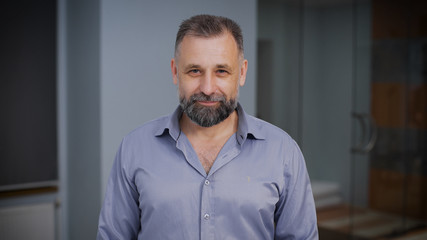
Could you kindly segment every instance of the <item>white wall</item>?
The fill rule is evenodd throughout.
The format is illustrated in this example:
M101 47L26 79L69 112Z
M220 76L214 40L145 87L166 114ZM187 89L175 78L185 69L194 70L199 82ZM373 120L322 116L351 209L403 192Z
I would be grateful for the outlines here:
M20 205L9 207L0 207L0 239L15 240L25 239L40 240L55 240L55 204L51 202L49 203L44 203Z
M101 197L101 182L100 175L101 160L100 145L101 141L100 134L100 86L101 82L100 75L100 1L73 0L66 2L66 22L64 27L68 30L64 33L66 37L62 45L66 52L61 60L66 64L62 81L65 82L66 90L65 104L59 108L66 108L66 130L65 134L66 144L66 159L61 159L61 184L60 189L65 196L63 221L67 223L62 232L66 239L94 239L95 237ZM64 140L62 135L59 140Z
M93 1L77 0L60 0L60 28L66 29L59 32L59 75L60 149L61 194L63 203L61 236L65 239L95 239L99 213L108 177L116 151L123 136L133 129L147 121L173 111L178 103L176 87L172 82L170 71L170 61L173 56L175 35L181 21L193 15L205 13L225 16L233 19L241 25L244 36L245 56L249 62L248 78L245 85L240 92L240 100L246 111L251 114L255 114L256 18L256 0L234 0L204 1L194 0L176 1L172 0L160 1L149 0L129 1L97 0Z
M165 1L107 1L102 1L101 24L101 128L102 190L105 187L115 153L123 136L130 131L145 122L152 119L172 112L178 104L177 90L172 81L170 70L170 61L173 56L175 36L180 23L192 15L204 13L226 16L233 19L241 25L244 36L245 57L249 60L248 78L245 85L240 92L240 99L246 111L251 114L255 114L255 71L256 61L255 57L256 41L256 1L239 0L201 1L192 0L178 1L171 0Z

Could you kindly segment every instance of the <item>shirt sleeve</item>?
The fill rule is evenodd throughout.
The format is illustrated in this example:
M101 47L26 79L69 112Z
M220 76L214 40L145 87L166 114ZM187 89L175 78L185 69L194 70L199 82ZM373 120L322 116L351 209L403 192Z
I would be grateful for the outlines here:
M112 239L137 239L138 232L140 228L140 213L138 205L138 194L134 182L128 175L125 162L126 156L124 148L124 143L122 142L115 159L107 185L107 188L99 219L97 239L99 240Z
M293 142L294 148L288 152L293 152L285 157L285 176L284 174L285 183L284 188L280 196L279 201L276 205L275 220L276 225L275 234L275 239L279 240L290 239L295 240L318 239L318 233L316 212L310 181L303 156L299 148L295 142Z

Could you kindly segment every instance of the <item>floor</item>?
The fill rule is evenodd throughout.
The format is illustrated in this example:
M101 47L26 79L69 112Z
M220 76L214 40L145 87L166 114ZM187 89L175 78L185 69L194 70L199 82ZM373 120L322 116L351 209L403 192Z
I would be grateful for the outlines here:
M345 205L336 206L325 208L317 211L318 218L319 232L320 239L335 240L342 240L346 239L359 240L379 239L383 240L387 239L402 240L427 240L427 222L410 219L403 219L394 215L371 210L350 208ZM404 232L399 230L403 227L410 230Z

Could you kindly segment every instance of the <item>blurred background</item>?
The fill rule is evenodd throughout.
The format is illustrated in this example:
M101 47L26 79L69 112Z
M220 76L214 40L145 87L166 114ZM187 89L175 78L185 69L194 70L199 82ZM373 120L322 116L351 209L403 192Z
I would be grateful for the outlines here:
M249 62L248 78L240 93L240 101L247 112L272 123L287 131L299 144L304 154L312 183L318 216L320 239L427 239L427 1L415 0L185 0L178 1L132 0L119 1L105 0L54 0L38 1L22 0L4 4L1 9L0 100L2 112L0 120L0 239L94 239L107 179L118 147L123 136L145 122L173 111L178 103L176 86L171 82L170 61L173 56L175 35L181 21L193 15L204 13L230 17L240 24L244 34L245 56Z

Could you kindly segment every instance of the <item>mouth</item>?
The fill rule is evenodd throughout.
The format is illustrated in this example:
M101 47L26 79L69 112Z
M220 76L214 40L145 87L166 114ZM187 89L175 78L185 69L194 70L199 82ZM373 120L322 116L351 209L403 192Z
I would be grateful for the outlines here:
M205 106L214 106L218 104L220 102L216 101L197 101L198 104Z

